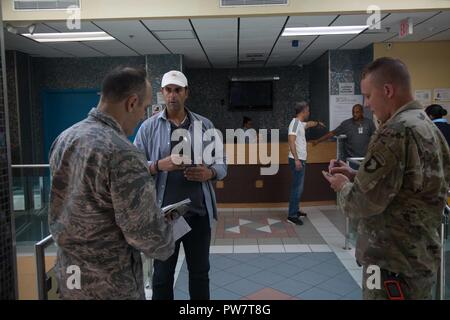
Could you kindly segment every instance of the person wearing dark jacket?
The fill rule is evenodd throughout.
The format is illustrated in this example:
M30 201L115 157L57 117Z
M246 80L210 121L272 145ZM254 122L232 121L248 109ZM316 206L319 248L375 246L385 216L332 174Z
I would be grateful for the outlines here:
M435 104L431 104L433 105L428 106L425 110L426 113L442 133L446 140L448 145L450 146L450 124L449 124L447 119L446 119L442 117L447 115L447 110L445 110L441 105Z

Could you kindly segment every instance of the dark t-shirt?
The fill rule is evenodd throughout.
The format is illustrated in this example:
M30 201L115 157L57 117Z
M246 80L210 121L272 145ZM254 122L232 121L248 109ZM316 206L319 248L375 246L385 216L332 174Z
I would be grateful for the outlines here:
M336 135L344 134L348 137L344 140L344 147L345 157L364 157L367 152L367 149L372 135L376 129L374 124L372 120L365 118L361 121L354 121L352 117L342 122L334 131Z
M187 198L191 200L190 210L184 215L185 217L195 215L206 215L207 211L201 182L189 181L184 177L184 170L177 170L168 172L165 191L164 194L162 207L164 206L181 201ZM189 117L187 117L185 121L178 127L171 122L171 135L174 130L181 128L187 130L188 130L190 125ZM171 151L183 138L181 136L179 141L171 141ZM191 145L191 159L193 162L194 156L193 151Z

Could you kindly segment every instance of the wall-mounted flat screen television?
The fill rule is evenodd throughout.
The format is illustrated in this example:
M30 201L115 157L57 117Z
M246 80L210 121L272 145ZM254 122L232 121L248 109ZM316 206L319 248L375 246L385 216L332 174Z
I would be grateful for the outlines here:
M229 108L232 110L253 110L272 109L273 105L273 81L229 81Z

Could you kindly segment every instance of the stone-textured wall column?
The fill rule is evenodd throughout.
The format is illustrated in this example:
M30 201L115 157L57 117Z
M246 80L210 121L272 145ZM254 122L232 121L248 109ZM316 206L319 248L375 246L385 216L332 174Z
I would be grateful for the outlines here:
M11 158L9 144L8 103L6 85L5 86L6 75L3 26L3 22L0 15L0 54L1 58L0 69L0 300L12 300L17 298L16 268L15 257L15 243L12 220L11 187L11 166L10 168ZM1 11L1 2L0 4L0 13Z

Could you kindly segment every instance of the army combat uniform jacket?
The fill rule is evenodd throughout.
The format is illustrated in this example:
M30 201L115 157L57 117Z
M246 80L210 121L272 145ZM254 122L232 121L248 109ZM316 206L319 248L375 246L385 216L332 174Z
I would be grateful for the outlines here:
M418 102L412 101L401 108L377 130L371 140L367 154L358 171L353 183L346 183L337 198L343 212L352 218L359 218L356 254L357 261L364 266L376 265L383 269L412 278L427 278L436 273L440 259L440 240L438 232L450 182L450 153L445 140L437 128L426 115Z
M150 257L165 260L174 252L174 245L172 227L164 219L160 209L155 202L155 192L154 181L148 171L146 159L127 138L120 126L113 118L93 108L87 118L64 131L54 142L50 151L51 190L49 209L49 224L51 233L58 247L56 273L61 297L65 299L144 299L143 273L140 252ZM80 281L77 288L76 270L73 266L79 269Z

